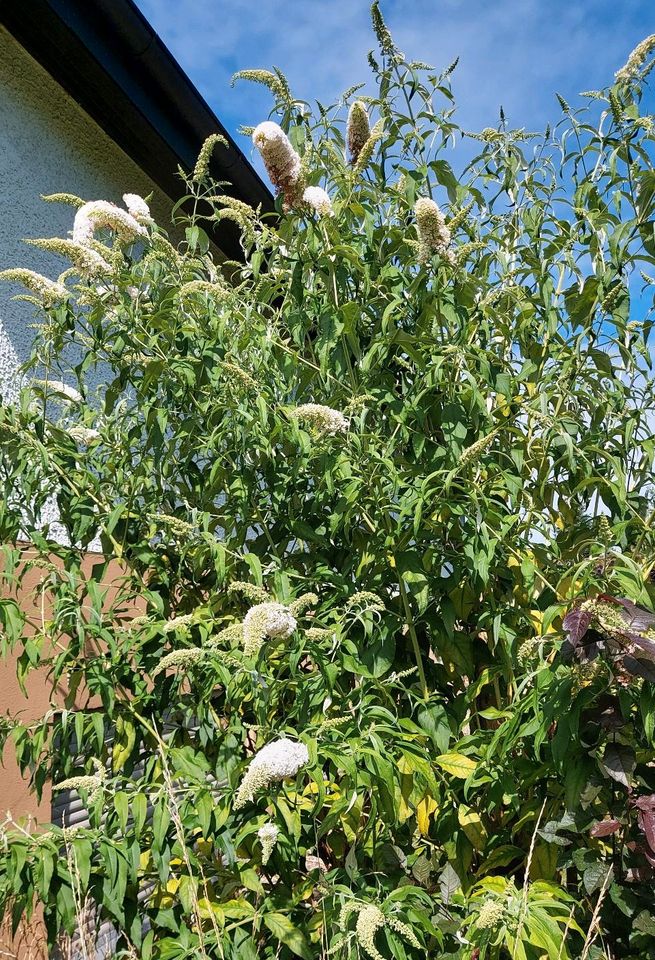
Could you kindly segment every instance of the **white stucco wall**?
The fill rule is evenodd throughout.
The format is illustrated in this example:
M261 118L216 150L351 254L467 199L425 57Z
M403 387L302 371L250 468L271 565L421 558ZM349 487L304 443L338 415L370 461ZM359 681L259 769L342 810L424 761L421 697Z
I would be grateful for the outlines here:
M122 204L122 193L154 194L151 207L155 219L165 227L169 224L171 202L146 176L143 172L13 38L4 28L0 29L0 269L18 266L30 268L54 278L69 265L63 259L20 243L23 237L66 237L71 228L75 209L69 205L43 203L39 195L60 192L73 193L87 200L105 199ZM34 307L28 304L11 302L11 297L25 289L2 282L0 286L0 389L5 395L13 378L12 363L28 358L33 333L29 325L34 322Z
M69 205L44 203L39 195L60 192L73 193L87 200L105 199L121 204L123 193L154 194L150 204L154 218L164 227L169 226L171 202L136 165L21 46L0 25L0 270L11 267L27 267L54 278L69 265L64 259L23 244L22 238L66 237L71 229L75 208ZM34 305L11 301L14 294L26 292L23 287L2 281L0 285L0 397L7 403L16 399L19 385L17 366L29 357L34 330L35 310ZM56 498L53 494L41 516L41 522L54 540L66 543L66 534L59 523Z

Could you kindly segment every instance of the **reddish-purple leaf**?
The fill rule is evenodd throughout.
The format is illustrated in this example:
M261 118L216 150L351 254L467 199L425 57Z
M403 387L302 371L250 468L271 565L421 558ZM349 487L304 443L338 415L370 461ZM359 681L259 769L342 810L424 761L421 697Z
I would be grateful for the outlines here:
M580 642L585 635L593 618L591 612L582 608L581 606L575 606L566 615L563 621L563 628L567 633L569 641L574 648L578 646Z
M634 676L639 676L645 679L651 683L655 683L655 664L652 660L639 657L634 657L627 655L623 657L623 665L626 670Z
M638 647L650 658L648 659L655 661L655 642L649 638L633 633L628 634L629 641Z
M617 598L617 602L622 606L627 613L630 625L634 631L646 631L655 624L655 614L654 614L639 607L630 600L626 598Z
M655 794L639 796L633 802L638 811L638 825L644 833L651 851L655 854Z
M608 836L619 830L621 826L620 821L613 819L607 819L594 824L590 830L590 836L595 838Z

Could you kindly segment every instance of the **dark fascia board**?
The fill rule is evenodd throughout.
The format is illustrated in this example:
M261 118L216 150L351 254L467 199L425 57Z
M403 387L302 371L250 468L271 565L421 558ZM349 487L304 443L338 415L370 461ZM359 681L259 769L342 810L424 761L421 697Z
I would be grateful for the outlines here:
M190 172L203 142L210 134L219 133L228 141L229 147L216 146L210 171L215 179L229 182L225 192L268 213L274 210L274 200L264 183L132 0L0 0L0 21L16 39L171 199L177 200L185 191L177 172L178 165ZM211 238L229 259L243 259L237 227L224 220Z

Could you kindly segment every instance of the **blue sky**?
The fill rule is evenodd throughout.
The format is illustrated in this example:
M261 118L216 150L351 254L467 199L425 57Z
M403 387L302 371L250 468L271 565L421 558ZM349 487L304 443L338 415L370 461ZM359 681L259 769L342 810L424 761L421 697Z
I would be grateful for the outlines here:
M573 104L579 91L606 85L637 43L655 30L654 0L394 0L382 0L382 9L397 43L409 58L424 59L440 69L459 56L461 61L453 79L460 124L466 129L478 129L496 122L501 103L511 125L541 130L548 120L559 119L560 112L553 93L557 91ZM368 79L367 51L375 44L370 27L368 0L137 0L139 6L240 146L249 154L249 142L235 133L240 123L254 125L269 114L270 100L265 90L243 82L230 89L230 76L238 69L276 65L285 72L297 97L330 103L348 86Z

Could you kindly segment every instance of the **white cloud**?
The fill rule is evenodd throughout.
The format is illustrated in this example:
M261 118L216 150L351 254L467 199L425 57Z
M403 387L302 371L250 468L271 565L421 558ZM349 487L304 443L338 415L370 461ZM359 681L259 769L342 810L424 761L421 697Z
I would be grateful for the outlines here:
M476 128L495 122L501 102L512 124L539 129L559 114L554 91L571 100L578 91L607 84L637 42L655 28L655 18L650 0L549 0L437 0L383 0L382 6L395 39L407 55L444 67L460 55L454 83L462 126ZM228 87L230 74L241 68L279 66L288 77L297 96L331 102L349 85L368 78L367 51L374 45L367 0L247 0L218 3L214 0L140 0L142 10L225 124L234 131L240 122L251 124L261 120L271 102L266 93L242 84L233 92Z

